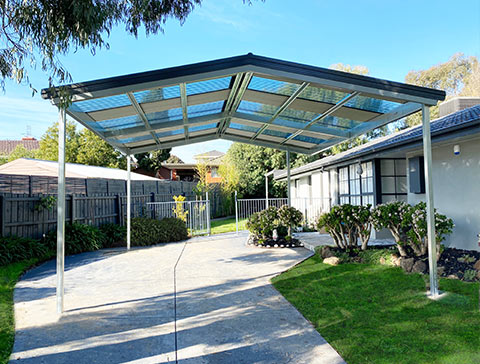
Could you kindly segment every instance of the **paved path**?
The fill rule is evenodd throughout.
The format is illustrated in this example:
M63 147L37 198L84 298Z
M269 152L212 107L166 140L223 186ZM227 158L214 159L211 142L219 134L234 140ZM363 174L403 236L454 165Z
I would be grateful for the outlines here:
M27 273L17 285L15 292L16 335L12 363L103 363L254 363L324 363L332 364L345 362L313 328L269 283L271 277L291 267L312 254L304 249L262 249L244 246L245 236L225 235L192 239L186 243L176 243L148 248L135 249L127 253L121 250L106 250L66 258L65 290L66 313L61 317L55 316L55 286L54 261L49 262Z

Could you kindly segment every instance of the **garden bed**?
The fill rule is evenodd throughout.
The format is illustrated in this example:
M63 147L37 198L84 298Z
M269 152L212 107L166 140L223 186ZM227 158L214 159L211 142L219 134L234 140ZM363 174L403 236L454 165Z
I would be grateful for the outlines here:
M339 258L338 263L371 263L398 266L408 273L418 273L429 274L428 261L428 256L412 257L399 257L397 249L395 245L390 245L386 246L369 246L368 250L364 251L356 249L346 252L336 247L321 246L317 253L324 259L332 257ZM438 267L438 275L442 277L457 279L471 282L476 281L480 281L480 252L453 248L445 248L442 253L437 263Z
M305 246L301 241L295 238L292 238L288 240L284 238L279 238L275 240L273 239L256 239L253 235L249 235L247 240L247 244L250 245L262 248L296 248Z

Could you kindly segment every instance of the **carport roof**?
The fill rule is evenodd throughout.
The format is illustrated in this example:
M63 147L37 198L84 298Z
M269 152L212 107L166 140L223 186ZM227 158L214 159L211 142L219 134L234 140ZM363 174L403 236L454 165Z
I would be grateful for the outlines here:
M315 153L333 145L409 115L420 110L422 104L433 105L445 98L445 91L426 88L328 69L258 56L250 53L241 56L91 81L42 90L42 97L59 105L59 91L68 92L72 97L72 102L65 112L127 155L211 140L219 138L308 154Z

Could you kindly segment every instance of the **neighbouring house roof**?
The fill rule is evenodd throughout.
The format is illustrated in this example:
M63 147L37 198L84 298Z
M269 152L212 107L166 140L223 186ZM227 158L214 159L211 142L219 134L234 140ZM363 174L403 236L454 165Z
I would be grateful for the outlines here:
M215 159L219 157L221 157L225 155L225 153L215 150L204 153L195 155L194 154L194 158L197 159Z
M337 164L352 159L361 157L375 152L386 151L401 146L417 142L422 139L422 126L418 125L383 137L378 138L365 144L358 146L341 153L323 158L300 167L291 170L291 176L297 175L321 168ZM472 133L480 133L480 104L432 121L431 122L431 130L432 138L441 135L458 131L463 129L472 128ZM286 179L286 171L274 177L276 179Z
M58 162L24 158L20 158L0 166L0 174L6 174L32 176L45 176L58 177ZM127 180L127 171L120 169L92 166L70 163L66 163L66 177L75 178L99 178L110 179ZM160 181L160 179L132 172L131 175L131 180L154 181Z
M182 170L195 169L196 165L196 164L177 163L162 163L162 167L172 170L174 169L177 170Z
M0 155L8 155L19 145L23 145L24 148L28 150L35 150L39 149L39 140L37 140L33 138L25 138L21 140L0 140Z

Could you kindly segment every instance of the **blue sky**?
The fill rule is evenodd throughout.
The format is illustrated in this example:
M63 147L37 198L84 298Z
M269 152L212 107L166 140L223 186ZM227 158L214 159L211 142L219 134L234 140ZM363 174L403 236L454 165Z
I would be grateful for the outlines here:
M127 35L120 26L111 33L109 50L100 50L94 55L85 50L74 51L61 59L72 75L74 81L82 81L149 70L250 53L325 67L338 63L367 66L372 76L401 82L411 69L424 69L445 61L456 52L480 57L480 0L444 1L412 1L408 0L396 1L373 0L355 1L299 0L295 1L279 0L254 1L251 6L243 4L242 0L204 0L202 6L196 7L183 25L173 20L167 22L164 34L147 37L140 35L138 39ZM49 125L57 119L56 109L37 95L32 98L29 86L19 86L7 81L5 93L0 96L0 139L19 139L26 133L27 124L31 126L33 136L40 138ZM226 151L231 142L215 141L173 149L173 153L190 163L193 155L213 149ZM37 70L31 72L31 80L38 89L47 86L47 77Z

